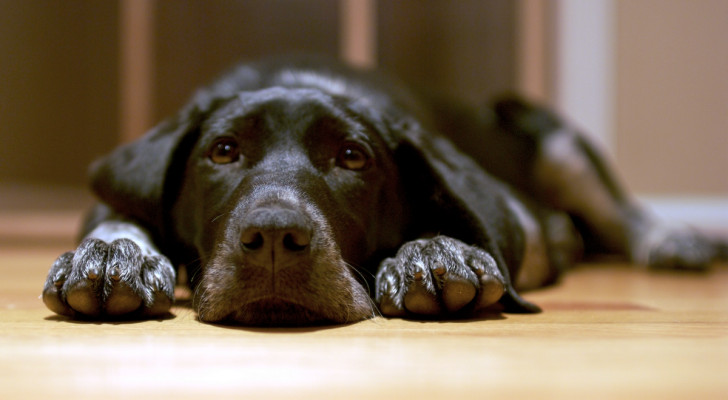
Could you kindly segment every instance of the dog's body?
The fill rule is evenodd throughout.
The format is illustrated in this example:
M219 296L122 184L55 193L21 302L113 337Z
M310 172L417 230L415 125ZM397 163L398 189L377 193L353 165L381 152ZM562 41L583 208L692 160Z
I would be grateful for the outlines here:
M535 312L539 308L519 297L518 290L550 284L579 257L581 246L623 254L639 263L665 267L702 268L717 257L721 246L689 230L667 230L633 203L619 188L590 144L547 111L514 99L500 101L492 108L472 109L453 102L415 96L394 82L373 73L354 71L333 63L307 59L294 61L278 60L242 65L196 95L177 116L163 123L137 141L120 148L92 166L92 186L101 201L88 220L85 238L76 251L62 255L51 268L42 297L48 308L60 314L81 318L156 317L167 313L174 299L175 265L186 264L194 292L194 303L201 321L258 324L346 323L374 316L378 308L386 316L464 315L499 304L505 312ZM471 153L466 157L452 142Z

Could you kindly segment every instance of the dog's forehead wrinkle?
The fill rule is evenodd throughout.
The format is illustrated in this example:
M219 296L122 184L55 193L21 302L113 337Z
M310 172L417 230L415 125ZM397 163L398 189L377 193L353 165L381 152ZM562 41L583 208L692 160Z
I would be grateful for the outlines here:
M238 92L237 97L224 105L206 122L204 130L214 136L224 133L232 133L241 134L250 139L263 140L267 143L275 143L276 149L266 149L267 155L274 151L281 154L280 160L300 161L298 154L309 142L324 143L329 139L342 139L347 138L363 141L371 145L376 144L371 131L381 131L376 121L371 121L350 107L351 103L360 103L365 100L348 97L335 97L316 88L299 88L273 87L256 91ZM257 135L249 136L245 133L253 133Z
M235 124L235 120L239 118L244 112L242 108L239 104L231 104L229 103L222 106L211 114L210 118L209 118L203 122L202 126L203 132L222 132L229 131Z
M263 105L273 103L294 109L306 104L315 104L332 105L334 101L333 97L327 93L315 88L274 86L269 88L262 89L255 91L241 91L237 95L242 112L257 109Z
M283 70L279 74L273 81L283 86L313 89L327 94L333 97L337 97L349 99L355 99L356 102L365 107L370 107L375 105L390 104L388 97L377 92L362 86L357 82L329 74L321 71L301 70Z
M351 87L345 80L325 75L320 72L316 72L307 70L283 70L274 80L285 86L302 87L313 87L331 94L339 95L348 93Z

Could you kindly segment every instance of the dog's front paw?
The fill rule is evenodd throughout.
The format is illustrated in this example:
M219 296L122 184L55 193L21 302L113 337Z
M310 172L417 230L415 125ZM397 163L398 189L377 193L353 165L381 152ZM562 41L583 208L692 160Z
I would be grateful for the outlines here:
M400 249L395 257L386 259L382 262L376 278L376 300L385 316L428 315L439 315L458 312L464 310L478 310L496 303L504 293L506 284L493 257L484 250L474 246L470 246L450 237L438 236L431 239L422 239L406 243Z
M139 318L163 316L168 313L174 298L175 271L168 259L160 255L144 255L138 245L129 239L117 239L110 243L97 239L85 239L75 251L67 252L59 257L50 269L44 288L42 298L47 307L58 314L74 317L99 319L124 317Z

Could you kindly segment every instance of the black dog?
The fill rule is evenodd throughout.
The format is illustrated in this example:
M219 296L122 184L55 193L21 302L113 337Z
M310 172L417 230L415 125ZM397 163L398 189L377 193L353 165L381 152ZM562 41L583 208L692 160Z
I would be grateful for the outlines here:
M79 249L62 255L52 266L43 293L43 301L53 312L77 318L156 317L167 314L174 299L175 265L186 265L200 321L263 324L345 323L373 317L379 308L384 316L465 315L492 306L507 312L537 312L539 308L520 297L517 290L547 285L574 262L583 248L624 254L636 262L660 267L703 268L719 256L722 246L686 229L667 229L639 208L617 185L591 146L550 112L516 99L504 99L490 107L477 110L427 96L418 97L382 76L316 60L276 60L240 66L194 96L191 102L178 114L133 143L123 146L91 167L91 183L101 202L91 215ZM453 143L472 154L466 157Z

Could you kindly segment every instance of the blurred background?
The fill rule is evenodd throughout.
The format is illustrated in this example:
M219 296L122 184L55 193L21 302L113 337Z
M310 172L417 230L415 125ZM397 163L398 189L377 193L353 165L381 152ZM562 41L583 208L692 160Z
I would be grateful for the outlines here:
M727 0L396 0L32 0L0 0L0 222L0 240L26 235L60 237L75 229L81 209L92 202L83 188L87 164L120 143L134 138L179 108L197 86L204 84L235 62L271 54L309 52L337 56L358 65L384 68L410 83L424 84L478 104L505 91L518 91L552 107L590 135L608 154L625 185L659 213L712 229L728 229L728 15Z

